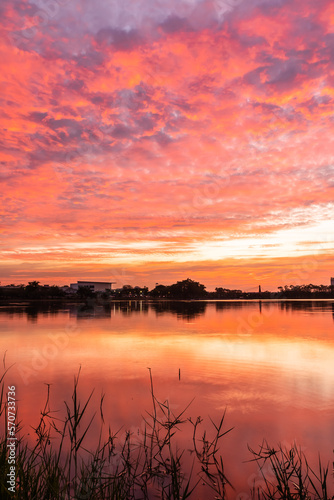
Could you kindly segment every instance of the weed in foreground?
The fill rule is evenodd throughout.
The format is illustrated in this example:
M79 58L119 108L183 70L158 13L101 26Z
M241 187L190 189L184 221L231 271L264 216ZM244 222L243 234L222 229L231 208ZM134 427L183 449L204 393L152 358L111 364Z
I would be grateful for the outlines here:
M271 447L267 441L263 441L258 452L250 448L249 449L253 456L252 460L257 462L262 479L260 486L254 484L252 491L252 499L271 500L329 500L334 498L328 491L328 481L329 465L323 466L319 456L318 463L318 472L311 468L305 454L296 443L290 448L285 447L278 445L277 449Z
M94 451L85 447L91 425L96 415L88 418L88 409L92 394L81 405L78 387L80 371L75 378L71 402L65 402L65 417L60 419L50 407L50 388L48 384L46 401L41 413L38 425L33 429L36 441L33 445L23 436L18 438L16 450L16 490L14 495L7 490L8 457L7 448L7 422L5 417L5 432L0 439L0 498L48 500L90 499L94 500L111 499L120 500L151 499L156 498L182 500L193 497L199 485L208 485L212 491L207 498L223 499L226 495L226 487L229 483L225 475L223 461L219 453L219 444L223 436L230 431L222 431L225 414L217 426L213 421L214 439L209 440L205 431L200 437L201 418L194 422L184 416L189 406L176 415L170 410L168 402L161 402L155 397L151 370L149 370L152 405L152 409L144 418L144 429L139 441L128 432L119 439L119 432L113 433L109 426L107 439L103 440L102 435L106 435L103 409L104 395L101 396L100 405L101 428ZM184 425L193 425L192 450L180 450L177 445L177 438ZM1 379L0 406L0 416L6 417L7 408L4 374ZM19 425L16 430L18 437L22 429Z
M209 438L207 431L201 432L202 419L198 417L195 421L184 416L189 406L176 415L172 412L167 401L161 402L155 397L152 375L149 368L152 408L143 419L143 432L138 441L129 431L119 437L119 432L113 433L109 425L107 430L103 412L104 394L100 400L100 432L93 450L86 447L91 426L96 415L89 416L88 410L93 393L81 404L78 385L80 373L75 377L71 400L65 403L65 415L62 419L50 407L50 386L47 384L47 396L38 424L34 429L35 443L23 435L20 421L16 425L16 492L8 492L7 403L5 377L7 372L4 359L4 372L0 379L0 419L4 424L4 431L0 438L0 499L35 500L151 500L220 499L235 498L236 494L226 476L224 463L220 450L221 440L231 429L223 430L225 412L218 424L212 422L213 437ZM258 451L250 450L259 467L262 480L251 488L248 498L254 500L333 500L328 491L328 467L323 467L320 460L318 474L311 468L305 456L295 444L290 450L281 446L276 449L271 448L265 440ZM179 449L177 444L179 435L187 424L191 426L192 436L190 449Z

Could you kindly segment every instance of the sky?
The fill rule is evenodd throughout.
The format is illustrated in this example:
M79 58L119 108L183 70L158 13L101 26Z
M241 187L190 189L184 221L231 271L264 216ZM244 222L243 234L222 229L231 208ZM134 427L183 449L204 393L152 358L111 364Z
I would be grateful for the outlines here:
M248 290L258 288L274 290L279 286L304 283L327 284L334 273L333 259L334 141L334 3L327 0L95 0L2 0L0 6L0 102L1 253L0 270L1 285L39 280L42 284L63 284L86 279L153 287L156 283L169 284L188 277L204 283L209 291L218 286Z

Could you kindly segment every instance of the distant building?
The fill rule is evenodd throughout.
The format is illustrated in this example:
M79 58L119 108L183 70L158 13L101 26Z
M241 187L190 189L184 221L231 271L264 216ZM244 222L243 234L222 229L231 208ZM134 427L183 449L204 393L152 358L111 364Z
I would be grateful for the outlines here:
M331 277L331 286L334 287L334 277Z
M85 281L77 281L79 282L70 284L70 288L74 290L78 290L80 288L87 288L93 292L104 292L110 290L111 290L113 282L105 282Z

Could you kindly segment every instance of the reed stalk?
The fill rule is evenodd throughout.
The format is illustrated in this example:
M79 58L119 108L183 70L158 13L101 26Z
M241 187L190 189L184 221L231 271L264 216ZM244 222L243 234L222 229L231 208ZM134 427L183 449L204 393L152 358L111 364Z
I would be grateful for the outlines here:
M152 373L149 368L152 408L143 419L143 431L138 443L130 432L120 435L120 431L113 432L109 426L107 430L103 410L105 395L100 398L100 430L94 449L87 449L86 442L96 413L90 414L93 391L82 405L79 392L80 370L74 380L71 402L64 402L65 407L64 418L59 417L50 407L50 385L47 385L46 402L40 413L39 424L33 429L35 442L23 434L21 423L17 425L16 472L16 492L11 494L7 487L8 460L7 439L7 402L5 381L7 372L4 357L3 372L0 378L0 422L5 425L0 435L0 500L152 500L221 499L236 498L236 493L227 477L221 447L224 436L233 429L224 429L225 412L218 423L211 421L213 437L209 438L207 430L202 431L203 420L199 417L194 421L186 416L189 405L176 415L171 411L168 401L160 402L155 395ZM310 500L334 500L328 493L329 466L323 467L319 458L319 469L317 473L312 470L306 457L296 445L289 449L281 447L273 450L265 440L257 451L250 449L253 461L257 462L263 479L261 487L254 485L249 496L253 500ZM191 427L193 436L188 449L178 449L178 437L186 425ZM200 497L198 491L203 491L203 484L206 488L206 497Z

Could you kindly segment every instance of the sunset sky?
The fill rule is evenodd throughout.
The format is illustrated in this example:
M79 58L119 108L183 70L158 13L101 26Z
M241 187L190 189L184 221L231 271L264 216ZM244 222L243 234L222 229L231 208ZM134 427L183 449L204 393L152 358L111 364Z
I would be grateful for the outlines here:
M275 290L279 285L303 283L327 284L334 273L333 257L334 145L334 2L327 0L83 0L2 0L0 5L1 27L0 48L1 154L1 249L0 284L23 283L37 279L43 284L68 284L82 278L153 287L157 281L166 285L188 277L203 282L210 291L216 286L251 290L261 284L262 289Z

